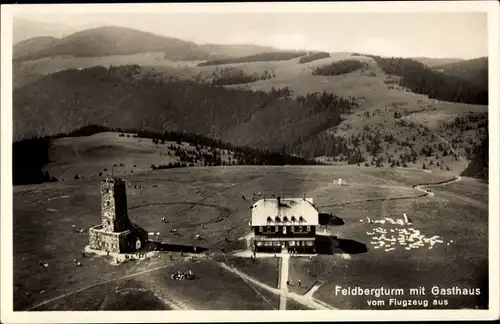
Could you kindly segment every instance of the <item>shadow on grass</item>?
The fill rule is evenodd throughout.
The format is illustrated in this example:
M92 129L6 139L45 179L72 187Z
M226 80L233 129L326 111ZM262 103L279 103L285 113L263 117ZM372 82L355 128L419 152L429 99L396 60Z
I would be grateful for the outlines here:
M162 252L173 252L196 253L202 253L208 250L208 249L203 247L197 246L182 245L174 244L169 244L155 241L152 241L148 242L147 250L154 250Z
M327 213L320 213L319 216L319 225L323 225L338 226L344 225L345 223L343 219L335 215Z
M321 254L332 255L338 253L354 254L365 253L369 250L366 245L360 242L354 240L348 239L342 239L335 236L317 235L316 238L316 253Z

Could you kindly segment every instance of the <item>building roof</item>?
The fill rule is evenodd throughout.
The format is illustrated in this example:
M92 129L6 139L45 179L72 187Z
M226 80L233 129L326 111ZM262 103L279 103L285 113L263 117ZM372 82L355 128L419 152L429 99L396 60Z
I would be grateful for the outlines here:
M313 198L274 198L270 199L262 199L256 202L252 207L252 215L251 226L299 225L314 226L319 224L319 218L317 209L313 204Z

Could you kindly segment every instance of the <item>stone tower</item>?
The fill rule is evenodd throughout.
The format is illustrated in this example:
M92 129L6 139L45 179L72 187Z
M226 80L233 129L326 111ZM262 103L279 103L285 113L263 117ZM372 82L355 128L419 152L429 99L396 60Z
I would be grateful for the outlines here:
M101 223L89 229L89 238L90 248L109 252L120 253L138 251L148 241L147 232L143 229L136 225L131 223L128 217L127 206L126 188L125 183L122 179L116 178L107 178L101 181Z
M131 229L131 225L127 211L127 202L125 181L117 178L107 178L101 182L101 214L103 230L107 232L122 232Z

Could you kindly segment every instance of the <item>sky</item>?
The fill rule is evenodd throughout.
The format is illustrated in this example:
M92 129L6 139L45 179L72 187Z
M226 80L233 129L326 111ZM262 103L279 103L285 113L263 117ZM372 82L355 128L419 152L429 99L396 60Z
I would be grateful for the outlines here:
M61 24L78 30L106 25L123 26L200 43L239 44L251 44L271 46L286 49L322 50L332 52L360 52L386 56L416 57L420 56L440 58L460 58L469 59L488 55L487 13L464 12L380 13L314 13L310 12L272 13L245 13L241 12L211 13L164 13L88 13L82 14L54 12L48 13L15 14L15 17L55 24Z

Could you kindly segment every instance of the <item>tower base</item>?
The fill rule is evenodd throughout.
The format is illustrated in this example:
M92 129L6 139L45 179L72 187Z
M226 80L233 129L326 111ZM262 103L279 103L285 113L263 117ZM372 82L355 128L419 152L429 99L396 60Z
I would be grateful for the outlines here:
M101 224L90 228L89 234L90 232L90 248L96 250L108 251L112 253L127 253L139 251L147 243L148 239L147 232L141 228L135 225L129 230L121 232L112 232L104 230L104 226Z

